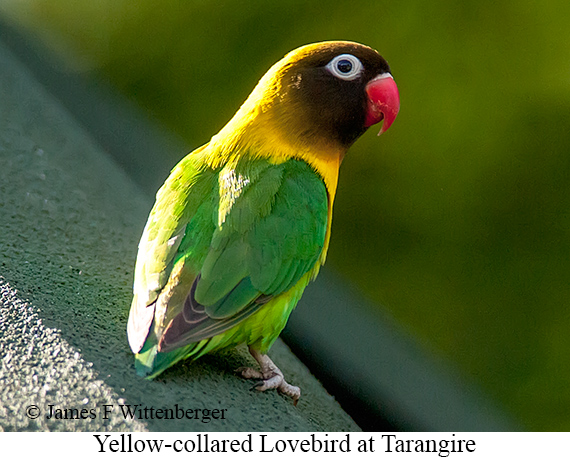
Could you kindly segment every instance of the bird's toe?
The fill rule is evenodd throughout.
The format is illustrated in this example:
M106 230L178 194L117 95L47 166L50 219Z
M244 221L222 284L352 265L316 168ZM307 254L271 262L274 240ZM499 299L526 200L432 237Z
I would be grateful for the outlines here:
M248 379L264 379L264 377L262 373L261 372L250 367L241 367L235 370L235 372L240 374L243 378Z

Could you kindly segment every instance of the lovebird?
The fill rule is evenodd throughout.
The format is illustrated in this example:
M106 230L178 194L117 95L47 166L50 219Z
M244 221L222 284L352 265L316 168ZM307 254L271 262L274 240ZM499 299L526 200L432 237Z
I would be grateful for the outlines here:
M308 283L316 277L326 257L331 233L332 211L340 165L349 147L371 126L382 121L381 134L389 128L399 112L399 94L387 61L371 48L354 42L330 41L306 45L292 51L270 68L232 118L211 140L182 159L159 190L139 244L134 277L134 293L128 321L127 334L138 374L151 379L182 359L195 359L214 350L245 343L260 368L240 368L243 377L258 380L254 387L259 390L275 389L297 402L301 389L286 382L282 373L266 353L279 336Z

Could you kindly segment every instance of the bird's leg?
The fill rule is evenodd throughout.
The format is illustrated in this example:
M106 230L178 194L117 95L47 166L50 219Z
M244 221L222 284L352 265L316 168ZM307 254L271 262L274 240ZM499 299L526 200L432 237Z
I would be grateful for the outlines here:
M289 384L285 380L282 372L266 354L263 354L250 346L249 351L250 353L258 363L260 367L260 371L248 367L239 369L243 377L249 379L260 379L260 381L254 385L254 388L260 391L264 391L270 389L276 389L283 394L290 397L294 400L294 404L296 405L300 396L300 388Z

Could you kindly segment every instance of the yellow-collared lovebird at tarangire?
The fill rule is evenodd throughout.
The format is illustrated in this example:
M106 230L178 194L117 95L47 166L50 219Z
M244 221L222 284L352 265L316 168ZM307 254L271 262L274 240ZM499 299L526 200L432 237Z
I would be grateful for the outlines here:
M231 120L206 144L187 155L174 169L159 191L140 241L134 279L134 294L128 324L128 336L138 374L151 378L184 358L195 359L214 350L245 342L260 369L244 368L241 374L247 378L258 378L257 390L276 389L298 401L300 389L287 383L282 373L266 354L281 332L309 281L315 278L325 259L330 237L332 212L340 165L348 149L371 125L383 121L380 134L388 129L399 111L399 94L387 63L374 49L354 42L332 41L306 45L291 52L269 69Z

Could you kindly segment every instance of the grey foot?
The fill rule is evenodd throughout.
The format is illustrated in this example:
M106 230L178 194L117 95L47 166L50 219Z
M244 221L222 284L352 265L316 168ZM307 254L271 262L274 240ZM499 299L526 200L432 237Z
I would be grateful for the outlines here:
M268 356L250 347L249 351L258 363L260 367L260 371L248 367L244 367L237 370L245 379L258 379L261 380L252 386L257 390L262 391L272 389L276 389L281 393L293 399L296 406L301 394L300 388L292 385L286 382L281 371Z

